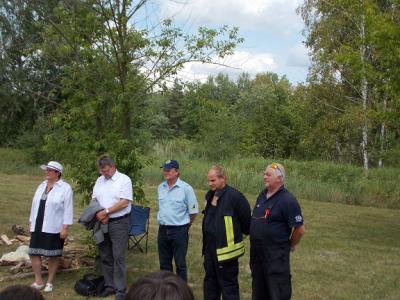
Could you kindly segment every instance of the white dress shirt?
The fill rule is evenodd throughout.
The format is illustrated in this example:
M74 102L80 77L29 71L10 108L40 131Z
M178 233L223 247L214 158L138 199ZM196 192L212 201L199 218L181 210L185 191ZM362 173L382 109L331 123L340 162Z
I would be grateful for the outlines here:
M60 233L63 225L69 225L73 224L73 192L71 186L60 178L54 185L51 191L48 193L45 208L42 230L42 232L51 233ZM36 223L36 219L42 195L45 191L47 184L47 180L43 181L37 189L33 198L30 216L30 231L34 232Z
M116 171L112 177L107 180L103 175L98 178L93 189L92 198L96 198L100 205L106 209L114 205L122 199L125 199L131 201L133 200L132 183L130 178L126 175L121 173L116 170ZM114 218L126 215L131 212L131 205L129 205L121 210L113 213L109 215L110 218Z

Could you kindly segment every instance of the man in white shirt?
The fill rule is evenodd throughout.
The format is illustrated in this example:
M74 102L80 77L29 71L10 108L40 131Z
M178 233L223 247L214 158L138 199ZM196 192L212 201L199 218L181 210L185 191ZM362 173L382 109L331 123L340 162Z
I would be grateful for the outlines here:
M116 300L124 299L125 295L126 285L125 250L126 250L129 237L129 216L131 208L131 202L133 198L131 179L126 174L119 173L112 158L108 156L101 156L97 162L99 170L102 175L97 180L93 190L92 198L97 200L104 209L100 211L96 214L96 218L104 224L108 224L108 234L105 234L104 241L98 245L101 260L102 270L105 280L105 290L98 296L103 297L116 293Z

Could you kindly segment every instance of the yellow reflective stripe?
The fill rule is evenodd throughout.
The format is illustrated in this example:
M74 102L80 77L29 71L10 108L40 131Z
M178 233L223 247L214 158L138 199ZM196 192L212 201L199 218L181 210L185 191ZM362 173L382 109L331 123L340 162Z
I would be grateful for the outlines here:
M227 245L226 247L217 249L217 258L219 262L238 257L244 254L245 251L244 242L242 241L236 244L235 245L234 238L233 221L232 216L224 216L225 228L226 237L227 241Z
M232 252L225 254L217 255L217 258L219 262L221 262L230 259L238 257L244 254L245 252L245 247L238 249Z
M234 237L233 224L232 217L230 216L224 216L225 225L225 229L227 241L227 246L230 247L228 246L234 245Z
M217 255L222 254L223 254L234 251L240 248L243 248L244 246L244 242L242 241L238 243L231 246L226 247L217 249Z

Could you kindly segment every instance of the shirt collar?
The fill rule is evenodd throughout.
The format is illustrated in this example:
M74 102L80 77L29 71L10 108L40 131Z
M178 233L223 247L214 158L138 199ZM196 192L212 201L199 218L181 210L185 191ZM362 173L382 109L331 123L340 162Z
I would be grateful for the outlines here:
M268 200L274 197L278 194L283 190L284 190L284 185L283 185L269 198L268 199ZM264 190L264 194L263 192L265 199L267 199L266 197L268 190L266 187Z
M112 177L108 179L107 179L103 176L104 177L104 181L111 180L115 182L120 176L121 173L118 172L118 170L116 170Z
M228 186L226 183L224 187L220 189L215 191L214 195L220 198L225 192Z
M182 185L182 180L180 180L179 176L177 180L175 183L171 188L171 189L176 186L179 187ZM164 187L168 187L168 183L165 179L164 184L163 182Z
M61 177L59 180L55 182L55 185L60 186L58 187L62 186L62 185L64 181L63 181ZM45 180L43 183L44 186L47 186L48 180Z
M121 173L117 172L119 171L117 169L116 171L112 177L110 178L114 181L115 181L119 178Z
M63 184L63 180L60 178L56 183L56 185L61 186Z

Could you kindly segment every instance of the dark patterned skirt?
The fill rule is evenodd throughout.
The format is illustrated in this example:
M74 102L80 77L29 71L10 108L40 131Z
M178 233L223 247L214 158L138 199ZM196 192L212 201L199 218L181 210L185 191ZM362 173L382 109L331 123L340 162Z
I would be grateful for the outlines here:
M29 252L28 252L30 256L46 256L51 257L58 256L62 256L64 241L63 239L60 239L60 233L56 234L41 232L31 232L31 238L29 248Z
M44 216L46 197L42 196L36 219L35 231L31 232L31 236L28 254L31 256L44 256L53 257L62 256L63 248L64 244L64 240L60 238L60 233L48 233L42 232L42 228Z

